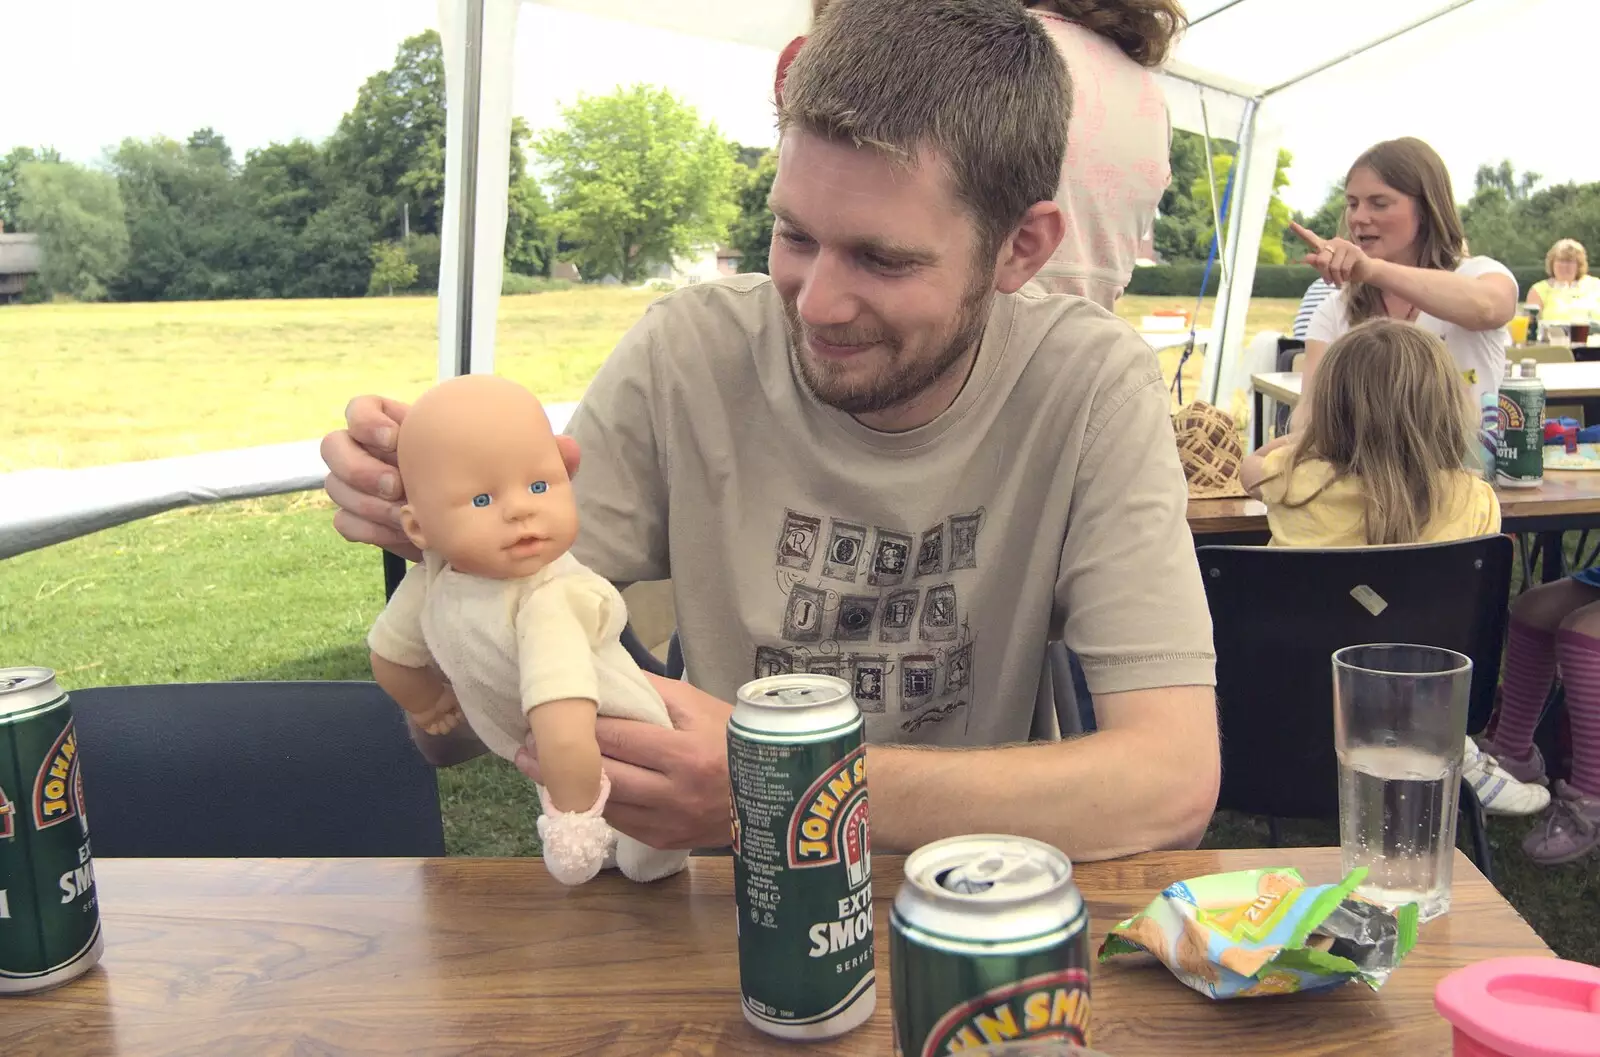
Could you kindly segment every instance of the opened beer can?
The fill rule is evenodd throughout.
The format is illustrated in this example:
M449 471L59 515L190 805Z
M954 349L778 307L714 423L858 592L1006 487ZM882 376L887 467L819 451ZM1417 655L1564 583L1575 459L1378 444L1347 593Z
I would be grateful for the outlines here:
M891 989L896 1057L928 1057L1020 1040L1067 1042L1084 1048L1090 1044L1090 956L1087 912L1064 853L1042 842L1017 836L984 834L949 838L921 847L906 859L904 883L897 893L890 915Z

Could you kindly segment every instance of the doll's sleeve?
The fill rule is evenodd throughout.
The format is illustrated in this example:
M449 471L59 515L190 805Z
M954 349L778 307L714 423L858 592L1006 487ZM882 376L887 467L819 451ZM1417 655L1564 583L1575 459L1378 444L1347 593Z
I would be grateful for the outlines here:
M421 619L427 592L427 571L424 564L418 562L409 570L370 630L367 640L369 649L392 664L416 668L426 667L432 659L422 632Z
M524 712L552 700L581 699L598 701L598 678L594 653L610 615L610 600L582 577L562 576L531 590L518 608L516 617L521 701Z

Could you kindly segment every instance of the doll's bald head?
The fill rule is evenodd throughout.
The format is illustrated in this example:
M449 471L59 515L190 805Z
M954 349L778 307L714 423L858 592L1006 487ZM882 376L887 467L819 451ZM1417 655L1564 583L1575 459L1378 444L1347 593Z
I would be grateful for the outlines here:
M577 532L577 513L569 477L544 408L531 391L495 375L467 375L441 382L420 397L401 422L397 445L398 462L407 500L401 514L406 534L420 549L436 551L459 571L501 579L530 575L569 549Z

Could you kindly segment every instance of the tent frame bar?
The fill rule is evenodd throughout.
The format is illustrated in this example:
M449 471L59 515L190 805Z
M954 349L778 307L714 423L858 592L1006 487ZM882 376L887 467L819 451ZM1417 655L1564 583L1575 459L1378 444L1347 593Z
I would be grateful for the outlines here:
M1265 90L1260 97L1264 99L1283 91L1323 72L1394 40L1428 24L1438 20L1474 2L1474 0L1453 0L1443 7L1387 34L1350 50Z
M485 0L466 0L465 60L462 99L464 148L462 155L457 284L455 293L457 309L455 342L456 348L455 375L472 374L472 352L474 281L474 259L477 212L478 157L480 138L481 97L483 76L483 42L485 15Z

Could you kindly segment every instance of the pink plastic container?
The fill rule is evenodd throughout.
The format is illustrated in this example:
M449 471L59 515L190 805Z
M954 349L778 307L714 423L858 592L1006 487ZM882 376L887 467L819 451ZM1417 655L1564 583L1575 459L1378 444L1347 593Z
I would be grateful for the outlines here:
M1551 958L1510 957L1484 961L1458 970L1441 981L1435 991L1435 1007L1453 1026L1454 1057L1600 1057L1600 968Z

